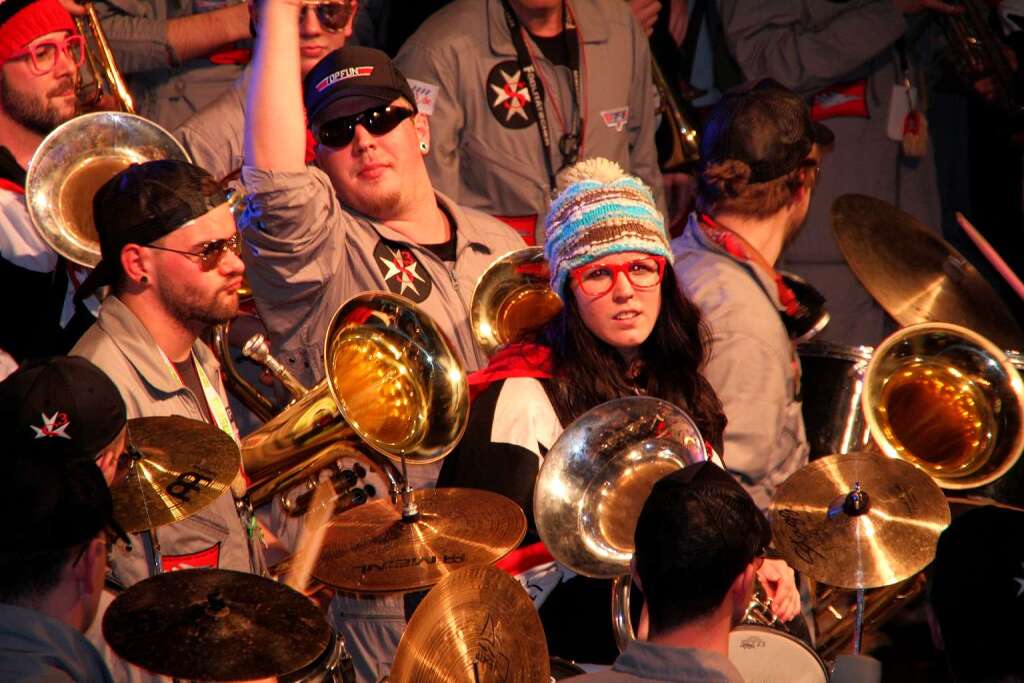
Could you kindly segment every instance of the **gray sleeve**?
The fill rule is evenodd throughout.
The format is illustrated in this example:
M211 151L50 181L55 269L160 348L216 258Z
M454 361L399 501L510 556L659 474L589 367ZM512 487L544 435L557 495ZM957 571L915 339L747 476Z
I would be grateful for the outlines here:
M127 74L132 74L167 68L176 59L168 39L168 18L156 17L151 4L137 0L97 0L95 4L102 26L121 72Z
M429 116L430 150L425 159L433 187L459 203L460 173L460 132L465 124L465 113L459 100L458 65L448 60L441 50L428 49L415 34L402 47L395 59L395 64L406 77L438 87L433 113Z
M246 249L244 254L248 277L261 304L261 311L269 308L286 307L296 315L309 310L311 301L318 296L330 278L343 267L346 230L352 220L340 205L327 176L313 167L302 172L274 172L243 165L242 180L249 193L247 206L238 222L245 238ZM293 326L299 320L288 320Z
M631 173L642 179L652 190L658 208L667 219L668 211L662 178L658 163L658 155L655 143L656 117L656 94L653 82L650 50L648 41L635 19L629 15L633 47L633 68L629 112L629 122Z
M753 80L770 77L799 92L810 93L851 75L861 66L890 46L904 33L906 25L903 16L891 0L871 0L848 3L826 20L814 23L801 2L766 2L762 0L720 0L720 10L728 46L747 78Z
M244 158L244 117L245 85L241 78L213 102L192 116L174 131L174 135L180 142L195 164L205 169L219 181L241 170Z
M759 338L743 333L732 332L713 336L711 357L703 372L717 393L728 421L725 431L723 459L727 469L736 475L761 507L765 507L773 495L769 477L773 463L787 455L771 452L782 441L781 435L787 424L786 410L789 381L776 353Z

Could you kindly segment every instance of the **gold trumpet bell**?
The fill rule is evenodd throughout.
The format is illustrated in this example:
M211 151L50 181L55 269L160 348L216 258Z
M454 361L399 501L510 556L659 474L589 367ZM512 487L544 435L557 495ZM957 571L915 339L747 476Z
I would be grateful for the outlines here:
M186 152L170 133L151 121L133 114L117 112L97 112L76 117L58 127L45 138L37 149L29 165L26 181L26 198L29 215L36 229L53 250L73 262L86 267L94 267L101 258L99 242L93 219L93 198L97 190L112 177L131 164L162 159L190 160Z
M987 339L960 326L941 323L925 323L904 328L884 340L872 356L865 375L862 405L872 436L885 455L907 461L925 471L944 489L970 489L990 485L1009 471L1019 459L1024 445L1024 384L1007 356Z

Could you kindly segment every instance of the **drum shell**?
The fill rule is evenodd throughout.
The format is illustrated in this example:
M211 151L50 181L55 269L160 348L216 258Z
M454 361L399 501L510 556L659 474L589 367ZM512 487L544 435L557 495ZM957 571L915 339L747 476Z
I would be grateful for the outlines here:
M332 637L326 649L314 662L299 670L278 678L279 683L357 683L352 658L345 646L343 637L332 632Z
M816 341L799 344L798 349L801 365L801 394L804 423L811 461L825 455L865 450L871 443L871 436L861 407L864 373L873 349L868 346L846 346L828 342Z

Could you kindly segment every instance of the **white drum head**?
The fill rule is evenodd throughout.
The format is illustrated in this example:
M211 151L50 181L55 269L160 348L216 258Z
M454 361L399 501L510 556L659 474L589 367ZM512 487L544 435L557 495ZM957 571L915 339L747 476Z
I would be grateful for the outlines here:
M819 657L799 639L777 630L761 626L744 624L736 627L730 634L729 658L742 675L746 683L826 683L828 679L827 669Z

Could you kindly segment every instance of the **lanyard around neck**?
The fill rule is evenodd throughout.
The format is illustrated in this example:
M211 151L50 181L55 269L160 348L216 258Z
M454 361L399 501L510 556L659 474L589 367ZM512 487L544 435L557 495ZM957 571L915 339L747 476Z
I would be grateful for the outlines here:
M239 435L223 401L208 378L202 366L195 356L194 352L190 352L189 358L196 370L209 411L218 428L237 442L239 441ZM160 351L163 359L172 376L186 389L187 386L175 367L161 349Z
M543 155L551 192L556 189L556 171L551 159L552 135L545 100L545 85L527 44L525 36L526 31L507 1L502 0L502 5L519 66L525 78L537 119L537 126L543 147ZM570 129L567 121L561 120L564 131L558 142L559 153L562 157L558 171L575 161L581 154L585 124L583 113L584 100L582 95L583 81L580 67L582 50L579 32L567 0L563 4L563 36L567 43L570 71L572 75L572 95L576 117ZM552 107L559 119L562 119L553 100Z

